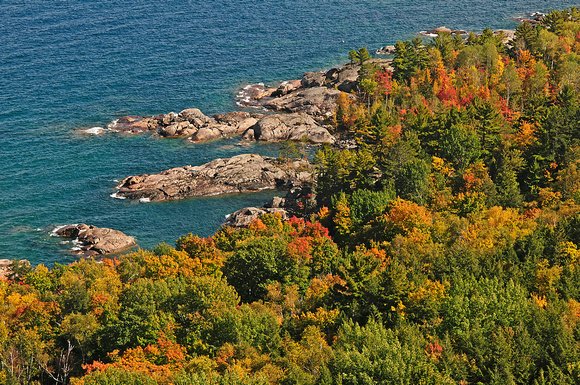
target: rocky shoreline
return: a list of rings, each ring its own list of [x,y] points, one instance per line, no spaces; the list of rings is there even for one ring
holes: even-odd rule
[[[173,112],[153,117],[126,116],[117,120],[108,127],[113,131],[133,134],[147,132],[152,132],[156,135],[169,138],[186,138],[191,142],[196,143],[238,135],[242,135],[242,140],[249,141],[284,141],[289,140],[298,141],[304,138],[311,143],[332,143],[334,139],[329,130],[329,126],[316,120],[311,116],[305,113],[267,114],[250,113],[242,111],[236,111],[223,114],[217,114],[210,117],[205,115],[199,109],[186,109],[177,114]]]
[[[335,138],[328,123],[337,107],[336,102],[342,91],[352,98],[356,97],[352,92],[357,90],[359,65],[351,63],[324,71],[306,73],[299,79],[284,81],[273,87],[267,87],[262,84],[247,85],[238,95],[236,104],[241,107],[260,109],[261,112],[236,111],[208,116],[196,108],[154,116],[127,116],[119,118],[108,126],[111,131],[133,134],[149,132],[157,136],[168,138],[185,138],[191,142],[196,143],[239,135],[242,141],[306,141],[317,144],[323,143],[338,144],[343,141]],[[275,198],[261,208],[255,207],[243,208],[229,215],[226,224],[235,227],[247,227],[253,220],[266,213],[280,214],[283,219],[293,215],[304,215],[312,196],[313,171],[311,165],[305,160],[282,162],[278,159],[252,154],[244,154],[225,159],[217,159],[200,166],[177,167],[154,174],[128,176],[116,186],[117,191],[110,196],[121,199],[133,199],[145,202],[184,199],[196,197],[249,192],[278,188],[289,190],[285,198]],[[85,244],[81,237],[100,230],[115,231],[110,229],[100,229],[85,225],[65,227],[59,235],[72,236],[82,243],[81,249],[84,256],[117,252],[100,246],[99,241]],[[464,31],[455,31],[445,27],[440,27],[420,34],[434,36],[441,32],[468,34]],[[390,68],[392,59],[376,58],[371,60],[377,67]],[[385,46],[377,51],[378,54],[391,55],[395,53],[395,46]],[[494,31],[509,38],[513,38],[513,31]],[[131,247],[128,240],[122,247]]]
[[[107,126],[112,131],[133,134],[150,132],[161,137],[174,138],[185,138],[195,143],[238,135],[245,141],[282,141],[291,140],[296,141],[305,139],[312,143],[334,143],[334,138],[330,132],[329,121],[337,107],[335,102],[342,91],[353,97],[350,92],[356,89],[359,67],[356,63],[324,71],[305,73],[301,79],[285,81],[276,87],[266,87],[261,84],[248,85],[237,96],[239,106],[249,108],[261,108],[265,113],[237,111],[207,116],[197,108],[186,109],[178,113],[172,112],[155,116],[123,116]],[[371,59],[379,67],[389,67],[391,59]]]

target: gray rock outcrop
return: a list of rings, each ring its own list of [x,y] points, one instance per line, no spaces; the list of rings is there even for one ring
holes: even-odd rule
[[[166,114],[153,117],[144,117],[130,116],[119,118],[108,127],[113,131],[132,133],[139,133],[152,131],[161,136],[166,137],[190,137],[191,141],[198,142],[205,141],[244,133],[250,127],[256,123],[264,115],[239,111],[222,114],[218,114],[211,117],[205,115],[198,109],[194,108],[184,110],[177,114],[173,112]]]
[[[263,107],[270,110],[288,112],[307,113],[317,119],[322,120],[330,116],[336,108],[336,100],[341,91],[350,92],[356,85],[358,74],[358,65],[347,65],[346,66],[325,71],[305,73],[301,79],[282,82],[278,87],[265,88],[259,85],[251,85],[239,94],[240,100],[238,104],[248,107]]]
[[[310,88],[300,89],[280,97],[269,100],[264,103],[265,108],[276,111],[305,113],[317,117],[330,117],[336,108],[336,101],[341,91],[333,88],[319,86]]]
[[[71,225],[61,227],[55,230],[55,234],[61,237],[71,238],[77,241],[80,245],[79,253],[85,256],[89,256],[114,253],[122,251],[136,245],[135,240],[131,237],[126,235],[120,231],[107,228],[100,228],[83,224]]]
[[[327,128],[306,114],[284,114],[268,115],[236,111],[223,114],[217,114],[210,117],[205,115],[198,109],[186,109],[177,114],[172,112],[154,117],[135,117],[131,116],[118,119],[114,124],[110,126],[111,130],[129,133],[140,133],[153,130],[158,135],[165,137],[188,137],[191,142],[201,142],[236,135],[242,135],[245,140],[275,141],[294,140],[301,140],[305,135],[311,143],[333,143],[333,138]],[[325,105],[324,99],[340,91],[324,89],[321,93],[315,88],[303,92],[317,94],[308,98],[316,103],[301,109],[312,112],[319,112],[319,107]],[[292,110],[295,103],[291,98],[282,97],[276,100],[277,106],[272,105],[271,109],[288,111]]]
[[[283,221],[289,219],[288,213],[285,209],[279,208],[268,208],[246,207],[235,212],[231,214],[227,217],[226,225],[238,228],[248,227],[254,220],[259,219],[262,215],[269,214],[280,214]]]
[[[174,200],[202,196],[210,196],[234,193],[250,192],[268,189],[283,188],[312,182],[312,175],[307,161],[292,161],[280,164],[276,158],[264,157],[257,154],[245,154],[223,159],[217,159],[200,166],[191,166],[179,167],[164,171],[158,174],[130,176],[121,181],[117,187],[119,190],[113,195],[118,198],[143,199],[151,201]]]
[[[305,137],[310,143],[331,143],[335,140],[328,130],[310,116],[304,113],[295,113],[291,114],[281,114],[267,115],[258,121],[251,128],[251,134],[255,140],[264,141],[283,141],[287,140],[298,141]],[[243,138],[251,138],[250,133],[246,133]]]
[[[312,187],[308,185],[304,186],[297,186],[292,188],[287,192],[285,197],[275,197],[269,202],[260,207],[247,207],[239,210],[227,216],[225,225],[231,226],[237,228],[241,228],[248,227],[254,220],[259,218],[265,214],[280,214],[282,220],[286,220],[293,216],[301,217],[308,213],[304,208],[314,204],[314,199]]]
[[[341,91],[348,93],[356,89],[357,85],[359,66],[355,64],[349,64],[342,67],[336,68],[325,71],[305,73],[301,79],[282,82],[278,87],[267,88],[257,84],[246,87],[238,96],[240,105],[248,107],[263,107],[270,110],[288,112],[306,113],[321,121],[329,117],[336,109],[336,101]],[[392,61],[388,59],[371,59],[377,67],[389,67]]]

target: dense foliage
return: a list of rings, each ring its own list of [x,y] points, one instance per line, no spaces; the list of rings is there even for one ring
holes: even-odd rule
[[[465,40],[442,32],[426,44],[419,39],[398,43],[391,68],[378,68],[365,48],[350,53],[351,60],[360,66],[357,98],[340,97],[333,123],[336,133],[357,143],[354,149],[321,148],[316,157],[318,172],[314,213],[309,218],[286,221],[268,214],[243,231],[225,227],[211,237],[183,236],[173,247],[163,243],[151,251],[141,250],[112,259],[79,261],[67,266],[58,264],[51,270],[15,262],[11,278],[0,282],[0,383],[160,384],[580,384],[580,24],[580,14],[574,10],[549,13],[540,25],[520,24],[515,40],[506,43],[488,29]]]

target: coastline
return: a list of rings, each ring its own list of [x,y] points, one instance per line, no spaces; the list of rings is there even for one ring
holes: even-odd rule
[[[98,126],[93,126],[87,130],[91,131],[85,133],[92,136],[96,134],[97,133],[103,132],[107,133],[110,131],[105,129],[103,130],[99,130],[104,127]],[[288,84],[292,83],[292,81],[281,81],[280,86],[276,88],[276,90],[282,86],[286,86]],[[313,74],[317,76],[320,74],[324,74],[324,75],[330,71],[331,70],[325,70],[327,71],[323,71],[312,73]],[[63,223],[60,220],[56,222],[60,222]]]

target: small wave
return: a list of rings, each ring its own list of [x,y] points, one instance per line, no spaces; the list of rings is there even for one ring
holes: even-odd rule
[[[143,203],[147,203],[151,202],[150,198],[141,198],[140,197],[139,202]]]
[[[19,233],[32,231],[33,229],[32,227],[24,225],[19,225],[21,226],[15,226],[10,229],[10,233],[15,233],[13,234]]]
[[[112,194],[111,193],[110,197],[118,199],[122,199],[122,200],[126,199],[126,197],[120,196],[117,195],[117,192],[116,192]]]

